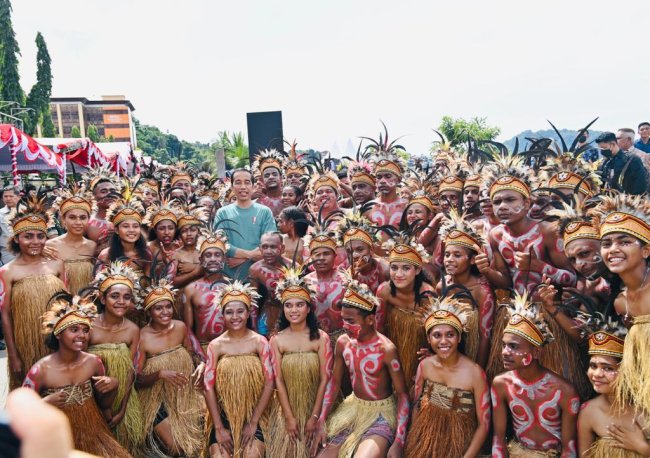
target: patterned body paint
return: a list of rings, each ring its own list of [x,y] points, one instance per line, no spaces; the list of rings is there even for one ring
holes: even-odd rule
[[[38,365],[34,365],[27,374],[22,386],[33,389],[34,391],[39,392],[41,387],[37,384],[36,380],[40,372],[40,368]]]
[[[195,327],[194,333],[200,342],[208,342],[224,333],[225,331],[225,325],[222,312],[218,304],[214,304],[214,297],[223,286],[223,283],[217,283],[210,289],[212,282],[202,279],[197,281],[194,285],[200,296],[197,304],[193,304],[195,313],[194,314]]]
[[[477,414],[479,421],[484,428],[489,432],[491,421],[491,399],[489,386],[486,375],[482,371],[482,377],[485,384],[485,388],[484,392],[480,396],[480,403],[477,408],[478,408]]]
[[[377,289],[382,282],[387,280],[388,274],[383,272],[382,263],[376,262],[374,267],[367,273],[357,272],[354,278],[361,283],[367,285],[374,295],[376,293]]]
[[[512,235],[508,226],[501,225],[492,233],[497,244],[500,253],[508,267],[513,283],[513,288],[520,293],[531,289],[541,282],[543,274],[549,277],[556,285],[571,286],[576,283],[576,276],[573,272],[555,267],[547,262],[545,250],[543,235],[539,224],[534,224],[528,231],[519,236]],[[544,264],[540,272],[517,270],[515,263],[515,252],[531,253],[533,257],[539,260]]]
[[[405,208],[408,203],[405,199],[399,198],[393,202],[385,203],[378,200],[371,211],[370,210],[369,219],[376,225],[390,225],[396,228],[398,228]]]
[[[507,374],[508,379],[507,386],[507,400],[512,419],[513,428],[518,442],[528,448],[539,450],[559,449],[562,445],[561,426],[562,413],[559,405],[562,399],[562,391],[556,386],[553,375],[547,371],[541,379],[532,383],[528,383],[519,378],[514,371]]]
[[[260,197],[256,202],[269,208],[272,212],[274,217],[277,217],[281,212],[283,208],[283,205],[281,197],[271,197],[267,195],[263,195],[265,196]]]
[[[364,399],[377,400],[384,398],[378,395],[378,389],[381,378],[383,367],[383,360],[385,356],[385,350],[382,342],[378,337],[369,342],[360,343],[352,339],[345,347],[342,353],[343,359],[349,371],[353,388],[356,393],[363,393]]]
[[[4,310],[6,298],[6,287],[4,279],[4,275],[5,269],[0,269],[0,313]]]
[[[345,281],[343,274],[337,271],[333,275],[331,279],[323,280],[318,279],[316,272],[312,272],[305,277],[311,284],[317,292],[313,306],[321,327],[325,332],[330,333],[342,329],[342,322],[340,308],[340,303],[343,298],[345,291],[344,283]]]
[[[204,387],[206,391],[210,391],[214,389],[216,377],[217,362],[213,350],[212,345],[209,345],[207,351],[207,361],[204,376]]]
[[[494,320],[496,298],[493,291],[486,279],[482,276],[480,287],[484,300],[479,306],[479,312],[480,320],[479,327],[481,338],[490,339]]]
[[[260,335],[262,346],[260,357],[262,364],[264,375],[266,380],[272,382],[274,379],[273,359],[270,345],[267,339]]]
[[[406,438],[409,416],[410,407],[409,398],[407,393],[402,393],[398,396],[397,425],[395,435],[395,442],[399,443],[402,446],[404,446]]]

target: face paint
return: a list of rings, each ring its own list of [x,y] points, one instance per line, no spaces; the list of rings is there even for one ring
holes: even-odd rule
[[[346,333],[352,338],[354,339],[358,339],[361,328],[361,325],[355,324],[351,324],[344,322],[343,324],[343,328]]]
[[[531,364],[532,360],[532,355],[530,354],[526,354],[523,359],[522,361],[525,366],[529,366]]]

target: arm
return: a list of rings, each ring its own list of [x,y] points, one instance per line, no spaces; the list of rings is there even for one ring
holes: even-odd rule
[[[269,343],[264,337],[260,336],[257,350],[262,363],[265,381],[262,393],[248,423],[245,427],[242,436],[242,447],[245,449],[254,440],[254,436],[261,417],[265,410],[272,396],[275,387],[273,365],[271,359],[271,351]]]
[[[437,236],[440,225],[444,217],[444,213],[439,213],[433,217],[422,231],[418,239],[418,243],[422,244],[425,247],[432,243]]]
[[[397,424],[395,434],[395,439],[388,452],[388,457],[400,457],[405,444],[409,418],[410,407],[409,398],[403,372],[398,359],[397,350],[395,346],[391,344],[386,351],[384,359],[384,363],[390,376],[394,391],[397,397]]]
[[[126,412],[127,405],[132,392],[133,385],[135,381],[135,367],[132,367],[129,372],[125,387],[125,392],[118,411],[112,418],[108,425],[111,427],[115,427],[123,418]],[[139,329],[134,329],[133,336],[129,347],[131,352],[131,358],[135,366],[137,355],[137,349],[139,345]]]
[[[317,420],[320,416],[326,390],[328,383],[332,376],[333,366],[333,353],[329,335],[323,331],[320,331],[321,336],[320,340],[320,344],[318,352],[319,358],[320,376],[320,380],[314,405],[312,412],[312,419]]]
[[[494,233],[500,228],[496,227],[491,230],[488,237],[493,258],[491,262],[485,249],[477,254],[475,258],[475,263],[478,269],[495,288],[509,289],[512,285],[512,280],[510,276],[510,272],[506,263],[498,249],[498,245],[495,239],[498,235]]]
[[[203,275],[203,271],[200,265],[198,265],[192,270],[186,273],[179,273],[178,268],[177,269],[174,277],[173,284],[176,288],[182,288],[194,281],[198,279]],[[174,261],[178,263],[180,261]]]
[[[578,456],[583,457],[596,439],[596,436],[592,428],[591,420],[593,413],[588,402],[584,404],[578,417],[577,428],[578,452]]]
[[[477,456],[489,433],[491,416],[490,405],[490,395],[486,376],[484,370],[477,370],[478,374],[474,377],[475,381],[473,389],[478,424],[468,448],[463,456],[469,458]]]
[[[499,378],[495,378],[491,392],[491,397],[493,413],[493,419],[492,423],[493,427],[492,456],[495,458],[506,458],[506,448],[505,439],[507,424],[508,414],[506,406],[507,400],[504,393],[505,389],[503,380]]]
[[[561,428],[562,451],[561,458],[576,458],[576,427],[578,414],[580,406],[580,401],[578,396],[573,387],[569,386],[564,389],[563,395],[560,401],[560,406],[562,410]]]
[[[419,415],[419,404],[420,400],[423,390],[424,381],[423,370],[423,366],[426,360],[422,360],[418,365],[415,378],[415,383],[413,389],[413,406],[411,412],[411,424],[414,424],[416,422]]]
[[[12,306],[11,301],[12,280],[8,270],[5,267],[0,270],[0,312],[2,319],[2,328],[7,349],[9,368],[10,371],[22,378],[23,371],[22,362],[16,348],[13,330]]]
[[[559,306],[555,304],[555,297],[557,293],[557,289],[550,283],[550,279],[544,279],[546,285],[541,287],[539,290],[540,299],[544,308],[565,332],[574,342],[580,342],[582,339],[574,321],[561,310]]]
[[[285,420],[285,427],[286,431],[292,440],[296,441],[299,434],[297,421],[291,408],[286,387],[281,369],[282,354],[279,348],[277,336],[272,337],[270,342],[271,350],[271,358],[273,365],[275,376],[275,383],[279,400]]]
[[[487,365],[489,356],[491,335],[493,324],[495,309],[495,296],[490,287],[487,281],[481,281],[481,285],[478,291],[477,298],[477,302],[479,305],[479,345],[477,357],[477,363],[484,369]]]
[[[390,293],[390,286],[388,282],[384,282],[378,287],[376,295],[379,300],[379,304],[377,307],[375,317],[376,315],[376,328],[378,332],[383,332],[385,320],[388,312],[389,303],[388,302],[388,296]]]
[[[100,410],[110,410],[117,394],[118,382],[115,378],[106,376],[105,369],[102,361],[98,356],[94,356],[96,367],[94,376],[91,377],[97,403]],[[111,415],[110,411],[107,415]]]

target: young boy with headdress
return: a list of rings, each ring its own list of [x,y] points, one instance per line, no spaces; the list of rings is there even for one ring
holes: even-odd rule
[[[86,236],[90,239],[97,243],[96,250],[96,254],[107,247],[110,235],[113,231],[113,226],[107,217],[107,212],[116,197],[117,185],[118,177],[106,167],[98,167],[88,170],[84,177],[85,187],[92,193],[94,201],[96,204],[96,211],[90,216]]]
[[[326,447],[318,456],[322,457],[383,456],[395,457],[401,456],[406,439],[409,414],[409,400],[401,367],[394,344],[376,330],[375,317],[378,301],[366,286],[348,278],[347,290],[341,305],[345,333],[336,342],[333,376],[327,388],[319,420],[319,442]],[[329,415],[337,396],[346,366],[349,371],[353,392],[341,403],[333,414]]]
[[[281,195],[282,193],[283,175],[282,171],[284,167],[285,159],[280,152],[274,149],[262,150],[253,164],[253,169],[258,169],[261,176],[261,182],[264,187],[264,195],[256,200],[256,202],[269,208],[272,212],[274,217],[278,216],[283,207]]]
[[[541,313],[539,304],[531,303],[526,294],[515,293],[508,323],[503,333],[503,365],[507,372],[495,377],[492,387],[493,429],[492,457],[528,458],[560,456],[576,457],[576,422],[580,401],[575,389],[567,381],[541,365],[539,360],[544,348],[553,338]],[[509,426],[513,428],[514,436],[506,446],[506,432]]]

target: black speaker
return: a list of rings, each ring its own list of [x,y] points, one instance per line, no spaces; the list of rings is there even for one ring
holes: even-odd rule
[[[249,146],[249,158],[251,165],[260,151],[266,149],[274,148],[279,151],[284,151],[282,119],[282,111],[273,111],[271,112],[263,112],[247,113],[248,144]]]

